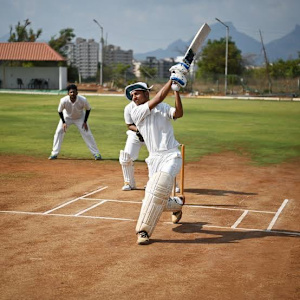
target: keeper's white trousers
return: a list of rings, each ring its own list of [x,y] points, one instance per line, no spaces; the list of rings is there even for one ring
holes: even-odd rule
[[[129,130],[125,133],[127,133],[127,138],[125,146],[123,153],[127,153],[129,156],[130,163],[128,160],[128,162],[124,164],[124,161],[122,164],[122,160],[121,155],[119,159],[122,166],[122,167],[124,182],[129,183],[133,187],[135,186],[134,171],[134,166],[133,162],[138,159],[139,154],[141,147],[146,144],[145,143],[140,141],[137,136],[135,132]]]
[[[138,159],[139,153],[142,146],[146,144],[145,143],[140,141],[134,132],[130,130],[129,130],[125,133],[127,133],[127,138],[124,150],[124,152],[128,153],[133,162],[134,161]]]
[[[82,137],[90,151],[93,155],[98,154],[99,154],[99,150],[97,146],[94,138],[92,134],[91,129],[88,124],[88,131],[85,131],[82,127],[83,121],[84,123],[84,118],[74,120],[69,118],[65,118],[65,121],[67,125],[67,129],[72,124],[76,125]],[[62,120],[60,120],[57,127],[54,137],[53,144],[53,148],[51,154],[52,155],[58,155],[61,149],[62,144],[65,134],[64,130],[63,129],[63,124]]]

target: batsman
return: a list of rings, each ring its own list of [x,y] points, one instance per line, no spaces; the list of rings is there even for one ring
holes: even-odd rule
[[[173,211],[172,218],[173,223],[178,223],[182,216],[182,206],[184,201],[184,197],[170,197],[173,188],[175,176],[180,172],[182,161],[181,153],[178,148],[181,144],[175,139],[173,127],[170,121],[180,119],[183,115],[183,108],[179,91],[180,87],[185,87],[187,81],[185,75],[188,71],[180,65],[176,65],[170,69],[171,73],[170,79],[154,97],[150,100],[149,88],[146,83],[139,82],[125,87],[125,94],[128,99],[134,102],[134,106],[131,112],[131,116],[132,120],[143,137],[146,146],[149,152],[149,155],[146,160],[149,172],[149,180],[146,187],[144,199],[143,199],[140,213],[136,227],[137,239],[139,245],[147,244],[163,211]],[[175,108],[166,103],[162,103],[171,90],[172,87],[175,99]]]

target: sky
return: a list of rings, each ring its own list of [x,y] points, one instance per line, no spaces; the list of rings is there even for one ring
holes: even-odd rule
[[[29,19],[31,23],[30,27],[36,32],[39,28],[43,31],[39,41],[49,41],[52,36],[59,37],[59,31],[66,28],[73,28],[76,36],[87,39],[93,39],[99,43],[101,36],[101,28],[92,20],[96,19],[103,29],[103,38],[110,44],[119,46],[124,50],[132,49],[136,53],[143,53],[160,48],[164,49],[171,43],[179,39],[187,41],[193,37],[203,23],[213,24],[217,23],[216,17],[225,23],[230,21],[237,30],[260,41],[259,30],[263,33],[264,44],[277,39],[293,31],[296,25],[300,25],[300,0],[147,0],[46,0],[0,0],[0,38],[8,34],[11,26],[15,26],[19,21],[24,25],[24,20]],[[226,32],[224,26],[224,37]]]

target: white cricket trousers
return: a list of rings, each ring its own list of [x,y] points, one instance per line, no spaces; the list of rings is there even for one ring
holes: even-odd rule
[[[127,131],[127,138],[124,150],[124,152],[128,153],[130,157],[132,160],[133,161],[137,160],[141,147],[146,144],[145,143],[140,141],[136,135],[133,131]]]
[[[82,123],[83,125],[84,118],[74,120],[69,118],[64,118],[68,128],[72,124],[76,125],[82,137],[90,151],[93,155],[97,154],[100,152],[99,151],[94,138],[92,134],[91,129],[88,124],[88,131],[85,131],[83,127],[82,129]],[[61,149],[62,144],[65,134],[65,133],[63,129],[63,124],[62,120],[60,120],[57,127],[54,137],[53,144],[53,148],[51,154],[52,155],[58,155]]]
[[[182,164],[182,159],[181,152],[176,148],[165,152],[161,153],[158,152],[150,154],[146,161],[149,171],[149,178],[151,178],[155,173],[160,172],[164,172],[170,174],[174,179],[176,176],[180,171]]]

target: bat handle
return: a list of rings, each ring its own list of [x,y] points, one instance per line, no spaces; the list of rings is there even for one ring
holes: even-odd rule
[[[173,81],[171,87],[173,91],[179,91],[180,90],[180,86],[176,83]]]

